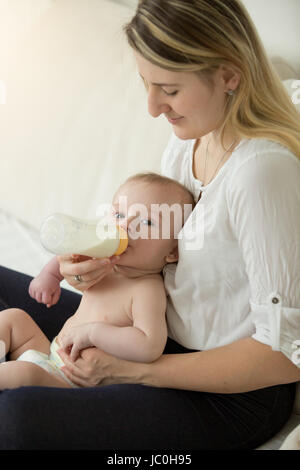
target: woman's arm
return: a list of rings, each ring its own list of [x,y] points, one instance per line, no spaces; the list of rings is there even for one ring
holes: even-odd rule
[[[96,349],[88,349],[82,352],[82,356],[75,363],[71,362],[68,356],[63,352],[59,352],[66,365],[63,369],[69,379],[82,386],[107,385],[121,383],[135,383],[149,386],[171,388],[216,393],[240,393],[285,383],[292,383],[300,380],[300,369],[280,352],[274,351],[268,346],[251,338],[245,338],[228,345],[206,351],[182,354],[163,355],[156,361],[149,364],[130,362],[116,358]]]
[[[227,201],[232,230],[238,242],[249,287],[249,316],[252,320],[254,333],[252,339],[271,347],[270,353],[274,361],[274,367],[280,367],[276,360],[274,351],[279,351],[292,362],[294,351],[293,346],[300,338],[300,231],[300,161],[286,149],[271,144],[269,150],[256,151],[234,171],[228,186]]]
[[[145,367],[141,373],[142,383],[154,386],[176,388],[215,393],[240,393],[285,383],[292,383],[300,380],[300,369],[280,352],[274,351],[268,346],[251,338],[244,338],[229,345],[205,351],[185,354],[163,356],[149,367]]]

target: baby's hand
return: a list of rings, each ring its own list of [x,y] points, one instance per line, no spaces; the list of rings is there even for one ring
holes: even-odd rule
[[[51,273],[43,271],[39,275],[32,280],[29,287],[29,292],[30,296],[36,300],[37,302],[46,304],[48,308],[57,303],[60,297],[61,291],[60,284],[60,280]]]
[[[94,346],[90,340],[90,332],[93,327],[94,323],[88,323],[80,325],[71,328],[64,334],[62,334],[59,340],[63,350],[70,355],[70,360],[74,361],[78,358],[81,350]]]

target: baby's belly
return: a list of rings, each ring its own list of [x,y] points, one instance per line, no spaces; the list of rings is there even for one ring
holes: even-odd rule
[[[80,322],[79,320],[80,319],[76,317],[76,314],[75,314],[67,320],[63,326],[57,337],[58,343],[60,343],[60,339],[63,334],[67,333],[68,330],[73,327],[78,325],[83,324],[82,318]]]

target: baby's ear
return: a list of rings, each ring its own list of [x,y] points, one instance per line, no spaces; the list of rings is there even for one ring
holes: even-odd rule
[[[166,263],[173,263],[177,261],[178,261],[179,255],[178,250],[178,246],[177,246],[172,249],[172,250],[165,258]]]

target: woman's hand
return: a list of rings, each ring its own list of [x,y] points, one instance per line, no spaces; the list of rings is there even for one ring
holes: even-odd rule
[[[61,274],[70,285],[83,292],[99,282],[112,271],[113,267],[117,262],[119,258],[118,256],[113,256],[109,258],[98,259],[80,255],[73,254],[69,255],[58,256],[59,265]],[[77,280],[75,276],[81,276],[81,281]]]
[[[62,370],[67,377],[75,384],[82,387],[89,387],[109,385],[119,383],[139,383],[136,378],[133,377],[133,373],[135,366],[139,367],[142,365],[131,362],[122,360],[108,354],[96,348],[88,348],[81,351],[80,355],[75,362],[71,361],[69,354],[62,349],[57,351],[59,355],[65,364],[62,368]]]

